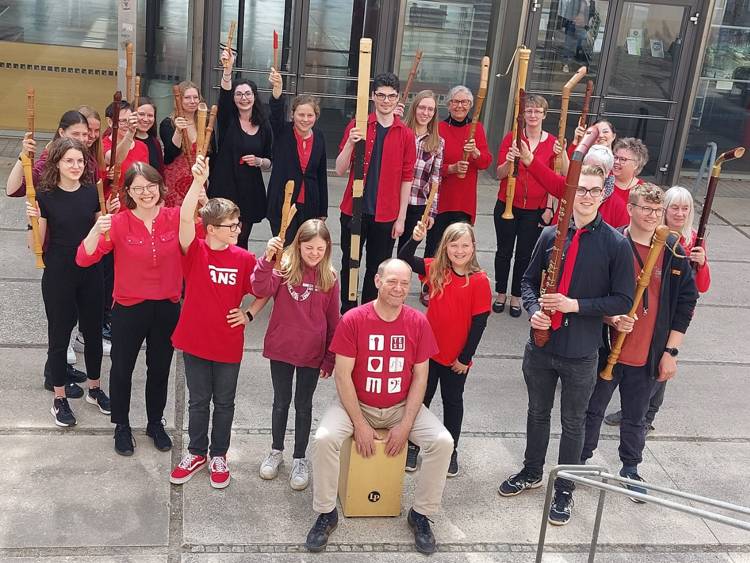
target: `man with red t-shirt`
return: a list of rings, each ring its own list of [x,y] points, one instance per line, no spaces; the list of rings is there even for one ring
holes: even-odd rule
[[[322,551],[326,547],[329,535],[338,525],[336,502],[341,447],[344,440],[353,435],[359,453],[365,457],[374,455],[375,428],[389,428],[385,450],[387,455],[399,455],[409,439],[422,448],[423,456],[420,478],[416,488],[414,504],[408,515],[408,523],[414,532],[417,551],[425,553],[435,552],[435,542],[427,517],[439,511],[448,466],[453,448],[453,440],[449,432],[422,403],[427,383],[429,358],[439,351],[427,319],[419,312],[404,305],[409,289],[412,272],[407,263],[397,259],[388,259],[379,266],[374,282],[378,290],[377,299],[347,312],[340,321],[330,347],[336,355],[335,372],[338,397],[325,414],[316,432],[313,457],[314,497],[313,509],[321,514],[307,536],[306,547],[309,551]]]
[[[636,313],[635,320],[626,315],[605,317],[605,322],[613,327],[612,340],[616,337],[617,331],[628,333],[610,381],[598,379],[590,399],[587,412],[585,440],[581,457],[583,461],[591,458],[597,446],[603,416],[615,389],[619,384],[622,410],[619,453],[623,465],[619,475],[637,481],[643,481],[637,471],[645,444],[645,417],[649,408],[651,395],[657,389],[656,382],[668,381],[676,374],[678,349],[691,320],[698,296],[690,260],[662,249],[651,276],[650,282]],[[627,207],[631,218],[629,225],[623,229],[633,251],[634,271],[639,274],[647,258],[656,227],[662,223],[664,193],[657,185],[644,183],[631,188]],[[665,247],[677,247],[679,255],[685,255],[674,234],[670,234]],[[600,366],[607,358],[610,350],[608,346],[600,352]],[[629,484],[629,490],[646,494],[645,488]],[[635,503],[644,502],[630,497]]]
[[[400,84],[397,76],[392,73],[385,73],[374,76],[371,95],[376,111],[368,116],[364,162],[364,192],[362,200],[361,245],[366,245],[365,273],[362,289],[362,304],[371,301],[378,295],[373,279],[380,262],[391,257],[396,239],[403,233],[416,160],[415,138],[413,131],[394,114],[398,101]],[[340,177],[349,172],[349,180],[340,206],[342,266],[341,271],[341,313],[357,306],[357,302],[348,300],[348,284],[350,267],[351,227],[353,210],[352,191],[354,170],[352,165],[355,145],[363,138],[353,119],[347,127],[339,147],[340,152],[336,160],[336,172]]]

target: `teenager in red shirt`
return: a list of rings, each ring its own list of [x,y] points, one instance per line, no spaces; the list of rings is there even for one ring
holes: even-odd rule
[[[513,267],[510,297],[510,313],[512,317],[521,317],[521,279],[529,263],[534,246],[541,232],[540,222],[547,205],[547,191],[528,171],[525,165],[519,161],[513,203],[513,219],[502,219],[506,204],[506,191],[511,163],[520,156],[518,149],[512,142],[512,131],[503,138],[499,151],[497,173],[501,181],[494,213],[497,248],[495,255],[495,286],[496,296],[492,309],[497,313],[503,312],[508,298],[507,291],[511,260],[513,259]],[[542,96],[527,94],[524,114],[525,128],[517,133],[527,141],[535,159],[548,168],[553,168],[555,156],[562,150],[554,136],[541,128],[549,104]]]
[[[364,163],[364,188],[362,211],[361,243],[365,248],[365,272],[361,295],[362,303],[372,301],[377,295],[374,279],[379,264],[384,260],[391,257],[396,239],[403,233],[416,160],[415,140],[414,133],[393,113],[397,106],[400,85],[398,77],[392,73],[382,73],[374,77],[371,96],[376,111],[368,116]],[[352,207],[353,163],[355,146],[363,137],[353,119],[347,127],[339,146],[340,152],[336,160],[336,173],[341,177],[349,172],[349,179],[340,207],[342,265],[340,279],[344,280],[341,286],[342,313],[356,306],[356,300],[350,301],[348,295],[348,285],[350,266]]]
[[[477,123],[474,140],[468,142],[469,130],[472,119],[469,114],[474,102],[472,93],[467,87],[460,85],[452,88],[447,95],[449,116],[439,123],[439,133],[445,142],[441,173],[442,180],[435,224],[428,232],[425,248],[425,257],[433,256],[447,226],[457,221],[474,223],[476,211],[478,172],[489,167],[492,161],[492,156],[488,146],[482,122]],[[468,158],[464,161],[464,153],[468,153]],[[462,179],[458,174],[465,174]]]
[[[461,222],[448,225],[434,258],[421,259],[414,255],[417,246],[426,234],[425,226],[420,220],[414,228],[412,238],[398,256],[410,264],[427,288],[430,296],[427,312],[427,317],[435,335],[439,350],[430,360],[428,382],[423,404],[429,407],[439,382],[443,404],[443,423],[453,436],[454,446],[447,475],[451,477],[458,475],[457,446],[462,426],[463,412],[463,392],[471,361],[484,331],[490,313],[492,296],[489,279],[477,262],[474,230],[469,224]],[[406,471],[416,471],[419,448],[410,442],[406,465]]]
[[[100,171],[101,176],[106,177],[104,182],[105,198],[109,198],[113,190],[118,196],[123,186],[125,174],[132,164],[136,162],[149,162],[149,152],[147,147],[142,141],[135,139],[138,123],[138,115],[132,111],[128,102],[122,100],[120,104],[118,134],[116,154],[116,162],[120,162],[120,173],[117,186],[112,186],[112,168],[105,171]],[[108,166],[111,160],[112,140],[111,130],[114,102],[106,108],[105,113],[107,123],[110,129],[110,133],[101,138],[105,162]],[[105,172],[109,172],[109,177],[105,176]]]
[[[194,218],[201,191],[208,177],[208,161],[199,155],[192,169],[194,178],[180,209],[179,243],[183,254],[183,271],[185,278],[185,297],[182,310],[172,338],[173,346],[183,351],[189,402],[188,452],[170,474],[170,483],[179,484],[187,482],[195,473],[206,465],[209,446],[208,428],[211,402],[213,407],[210,453],[210,481],[213,488],[223,488],[229,485],[230,477],[226,456],[230,441],[237,381],[244,344],[244,327],[265,304],[265,300],[255,300],[247,312],[241,306],[242,297],[252,292],[250,279],[256,260],[253,254],[237,246],[240,229],[239,208],[231,201],[221,198],[210,199],[199,211],[206,233],[205,241],[197,237]]]
[[[144,340],[147,345],[146,361],[147,371],[145,398],[148,422],[146,432],[160,451],[169,451],[173,444],[164,430],[162,419],[167,399],[169,374],[173,353],[171,338],[178,319],[183,281],[178,233],[180,217],[179,209],[162,206],[167,187],[158,171],[146,163],[139,162],[132,165],[125,175],[123,193],[125,208],[121,213],[100,216],[88,235],[78,247],[76,261],[79,266],[86,267],[96,263],[110,253],[114,253],[114,281],[112,317],[112,341],[110,381],[112,412],[111,419],[114,425],[115,452],[128,457],[133,454],[135,445],[129,419],[133,370]]]

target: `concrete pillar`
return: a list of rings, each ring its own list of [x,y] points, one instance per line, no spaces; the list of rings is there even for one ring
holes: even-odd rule
[[[118,62],[118,89],[122,92],[124,99],[127,95],[126,80],[126,46],[128,42],[132,43],[134,48],[134,52],[137,53],[136,35],[137,23],[137,0],[118,0],[117,54]],[[134,59],[134,63],[133,73],[136,73]]]

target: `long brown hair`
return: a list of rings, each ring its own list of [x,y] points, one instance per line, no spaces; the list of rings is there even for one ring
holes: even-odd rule
[[[195,89],[198,93],[199,99],[199,103],[204,101],[198,85],[191,81],[186,80],[181,82],[177,85],[180,93],[180,104],[182,104],[182,99],[185,93],[189,89]],[[176,117],[176,108],[175,107],[170,115],[173,124]],[[194,123],[197,118],[197,110],[193,116]]]
[[[430,298],[435,297],[443,293],[447,278],[452,269],[452,265],[448,257],[447,252],[448,244],[455,241],[468,234],[471,239],[473,247],[472,257],[467,265],[467,270],[464,276],[466,286],[469,282],[469,275],[483,271],[482,270],[476,258],[476,240],[474,230],[470,224],[462,222],[457,222],[448,226],[443,235],[440,242],[433,261],[430,265],[430,269],[427,281],[430,288]]]
[[[82,179],[86,176],[88,165],[88,151],[84,144],[77,140],[63,137],[60,137],[49,144],[47,148],[48,157],[41,171],[38,188],[43,191],[51,191],[57,188],[60,181],[60,176],[58,164],[68,150],[74,149],[80,151],[84,160],[84,169],[80,179]]]
[[[301,245],[317,237],[323,239],[326,244],[326,250],[323,257],[316,267],[318,288],[324,292],[329,291],[334,285],[336,278],[336,274],[331,262],[332,246],[331,235],[325,223],[319,219],[309,219],[300,226],[293,241],[284,251],[282,258],[282,267],[281,274],[285,282],[295,287],[302,283],[305,265],[301,253]]]
[[[89,148],[89,152],[95,156],[96,156],[98,162],[100,151],[102,148],[101,140],[104,132],[106,123],[103,123],[99,113],[95,108],[87,105],[82,105],[77,108],[78,113],[79,112],[88,120],[92,118],[98,120],[100,124],[99,135]],[[103,151],[102,153],[102,159],[103,157]]]
[[[408,111],[405,122],[408,127],[415,132],[417,124],[416,115],[416,111],[417,107],[422,100],[428,98],[432,98],[435,103],[435,111],[432,118],[427,125],[427,136],[424,142],[424,150],[430,153],[434,154],[439,150],[441,138],[440,137],[437,123],[438,117],[438,110],[437,99],[433,91],[429,90],[423,90],[416,94]]]

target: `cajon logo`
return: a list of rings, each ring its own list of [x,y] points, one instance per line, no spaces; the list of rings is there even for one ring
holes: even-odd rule
[[[366,384],[365,388],[367,392],[380,394],[382,387],[382,380],[379,378],[368,377],[366,380]]]
[[[379,501],[381,497],[381,494],[377,491],[374,490],[369,493],[367,498],[370,502],[375,503]]]
[[[220,268],[210,265],[209,266],[209,272],[212,282],[224,285],[236,285],[238,269],[234,268]]]
[[[368,349],[371,351],[384,351],[384,335],[373,334],[369,336],[369,344]]]

